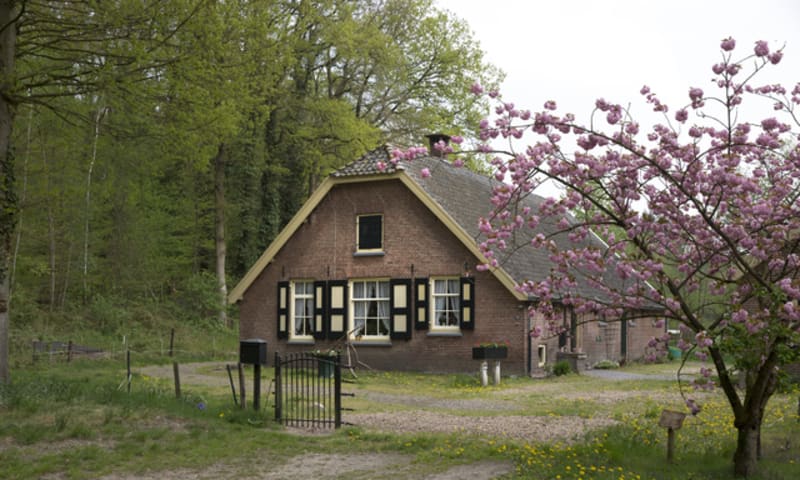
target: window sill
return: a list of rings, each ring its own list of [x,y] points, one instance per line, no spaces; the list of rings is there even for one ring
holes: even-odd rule
[[[426,336],[431,337],[463,337],[462,332],[458,331],[431,331],[426,334]]]
[[[355,257],[370,257],[385,256],[385,252],[383,251],[357,251],[353,253],[354,258]]]
[[[391,347],[392,345],[391,340],[381,340],[377,341],[355,341],[351,344],[358,347]]]
[[[310,339],[290,339],[286,342],[291,345],[314,345],[315,343],[313,339],[314,338]]]

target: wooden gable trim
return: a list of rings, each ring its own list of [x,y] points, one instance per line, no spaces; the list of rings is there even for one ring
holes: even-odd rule
[[[330,177],[326,178],[274,240],[228,295],[228,302],[232,304],[241,300],[245,292],[280,250],[290,239],[308,217],[335,185],[344,184],[391,180],[399,179],[445,226],[481,263],[488,263],[487,259],[482,255],[475,241],[452,217],[444,208],[440,205],[412,178],[403,169],[391,174],[370,175],[343,177]],[[490,271],[503,286],[519,301],[524,301],[528,300],[527,296],[516,289],[516,283],[510,275],[502,267],[490,268]]]
[[[231,291],[228,296],[228,303],[233,304],[241,300],[245,292],[280,250],[290,239],[303,223],[335,185],[341,184],[367,182],[381,180],[398,179],[399,173],[388,175],[368,175],[356,177],[346,177],[338,178],[328,176],[312,194],[281,232],[276,237],[259,258]]]
[[[419,184],[403,171],[400,179],[408,189],[444,224],[481,263],[488,263],[488,261],[479,250],[477,243],[470,234],[465,231],[442,206],[437,203]],[[501,267],[496,267],[489,270],[496,278],[517,300],[522,301],[528,300],[528,296],[517,290],[516,283],[506,270]]]

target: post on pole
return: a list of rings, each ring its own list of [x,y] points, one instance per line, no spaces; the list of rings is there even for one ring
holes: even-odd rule
[[[238,363],[238,368],[240,391],[240,408],[242,409],[246,408],[246,392],[245,385],[244,366],[242,363]]]
[[[130,352],[129,348],[126,352],[127,377],[127,393],[130,394],[131,388],[131,369]]]
[[[686,415],[685,413],[668,410],[663,410],[659,422],[659,426],[668,430],[667,453],[667,462],[672,463],[674,459],[675,437],[675,431],[681,428]]]
[[[176,398],[181,399],[181,387],[180,380],[179,367],[178,362],[173,362],[173,370],[174,376],[175,392]]]
[[[233,400],[235,405],[238,405],[238,401],[235,388],[234,382],[232,376],[231,368],[230,364],[226,364],[226,368],[228,375],[232,394]]]
[[[480,373],[481,385],[485,388],[488,384],[488,363],[485,359],[481,362],[480,369]]]
[[[254,366],[254,376],[253,399],[253,407],[256,411],[260,409],[261,382],[261,365],[257,363]]]

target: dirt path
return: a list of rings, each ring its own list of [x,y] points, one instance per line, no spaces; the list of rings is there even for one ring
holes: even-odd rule
[[[614,421],[607,418],[586,418],[563,416],[550,416],[544,417],[511,415],[474,416],[445,413],[441,410],[460,411],[479,410],[508,411],[516,409],[514,402],[506,399],[442,399],[410,394],[391,394],[361,390],[358,395],[381,404],[396,404],[414,408],[395,412],[365,413],[361,414],[345,412],[343,420],[367,430],[408,433],[426,432],[447,433],[463,432],[500,439],[506,438],[531,443],[560,441],[569,442],[581,439],[588,431],[612,425]],[[459,480],[466,477],[475,480],[487,480],[513,472],[512,462],[481,462],[457,466],[438,472],[424,471],[431,466],[415,465],[412,457],[396,454],[342,455],[307,454],[294,457],[283,465],[274,465],[267,460],[249,461],[246,466],[235,463],[218,464],[201,471],[160,471],[149,477],[135,477],[149,479],[178,478],[195,479],[234,478],[246,471],[248,476],[267,479],[305,479],[310,478],[389,479]],[[193,385],[228,388],[229,382],[224,363],[195,363],[181,365],[181,383],[187,386]],[[172,365],[144,367],[138,370],[140,374],[162,378],[172,378]],[[126,480],[134,478],[111,476],[106,480]],[[518,393],[528,391],[529,387],[522,387]],[[307,432],[293,431],[299,435]]]

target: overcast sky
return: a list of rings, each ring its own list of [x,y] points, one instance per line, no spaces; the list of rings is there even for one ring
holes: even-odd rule
[[[587,119],[597,97],[625,105],[631,103],[634,113],[649,111],[638,92],[645,83],[674,111],[688,102],[688,90],[691,85],[711,91],[711,65],[720,60],[719,45],[722,39],[732,35],[737,41],[737,57],[752,52],[755,40],[768,40],[772,50],[785,45],[783,60],[769,81],[777,80],[791,87],[800,81],[800,0],[680,0],[658,1],[634,0],[435,0],[439,5],[467,21],[486,54],[488,60],[506,72],[506,79],[502,87],[504,100],[513,102],[519,107],[539,111],[546,100],[556,100],[560,108],[575,113],[579,119]]]

